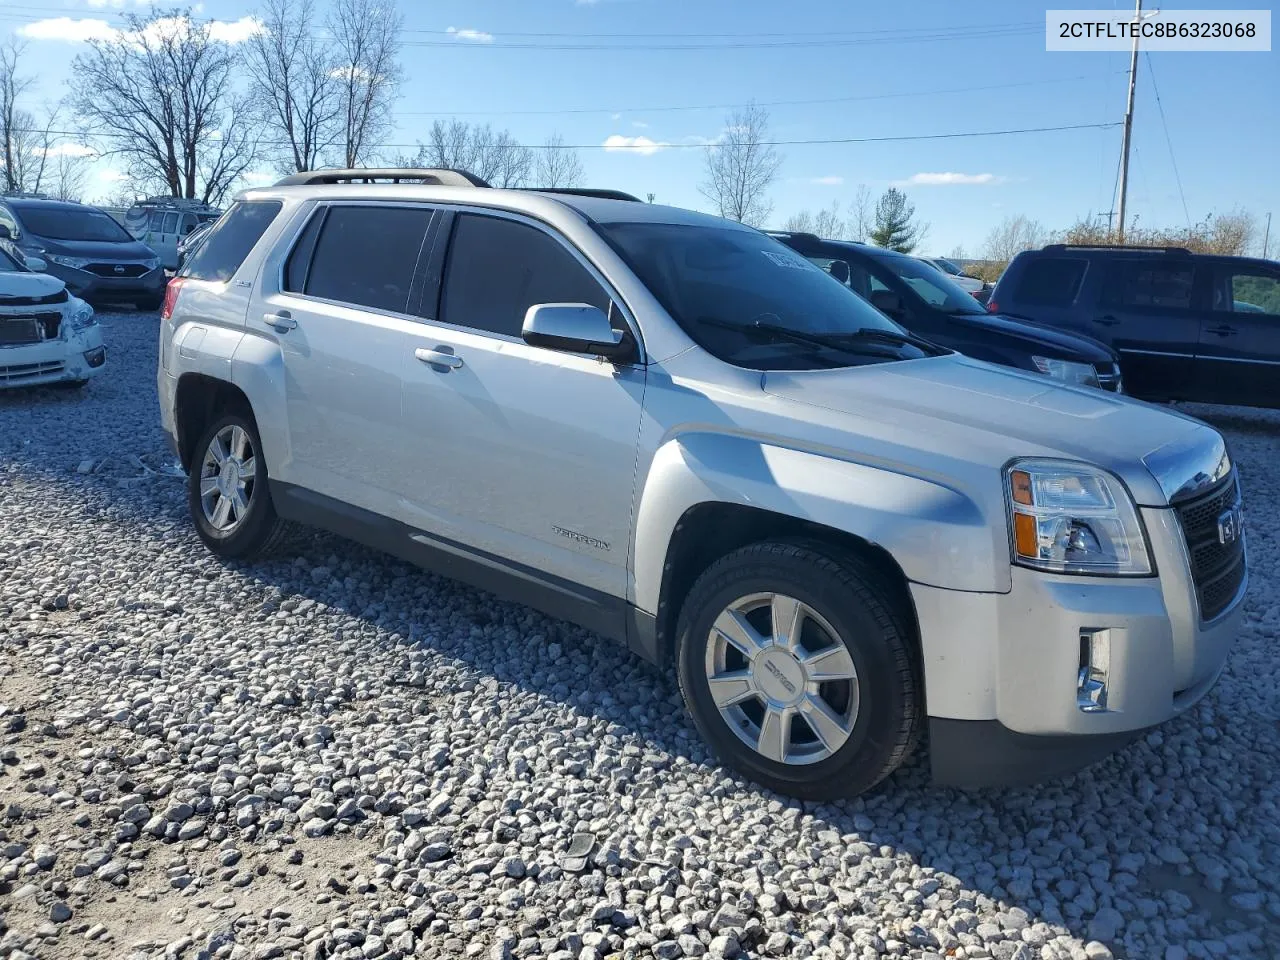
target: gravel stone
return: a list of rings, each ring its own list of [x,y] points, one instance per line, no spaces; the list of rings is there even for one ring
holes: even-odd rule
[[[1220,680],[1205,700],[1087,771],[1022,790],[961,792],[930,787],[924,752],[869,796],[826,804],[796,802],[751,785],[719,765],[687,719],[673,678],[588,632],[322,533],[305,533],[284,553],[249,564],[215,561],[189,527],[184,487],[157,423],[155,314],[100,313],[110,358],[103,376],[81,391],[7,391],[0,395],[0,906],[0,955],[48,960],[245,960],[264,955],[320,960],[476,958],[580,960],[755,956],[819,960],[946,956],[1022,960],[1269,958],[1280,938],[1280,722],[1280,540],[1266,521],[1280,510],[1280,411],[1182,406],[1223,429],[1241,470],[1253,575],[1240,634]],[[596,840],[582,873],[561,867],[574,835]]]

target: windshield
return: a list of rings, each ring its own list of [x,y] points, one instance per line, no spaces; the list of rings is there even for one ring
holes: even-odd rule
[[[922,357],[927,354],[915,345],[856,339],[860,331],[874,330],[901,336],[903,330],[808,260],[764,234],[736,228],[679,224],[623,222],[596,226],[669,313],[696,342],[723,361],[751,369],[817,369]],[[801,336],[787,336],[787,332],[848,339],[838,347]]]
[[[38,208],[28,207],[17,211],[26,231],[37,236],[56,240],[126,242],[134,240],[109,214],[90,208],[83,209],[59,207]]]
[[[934,258],[931,262],[941,270],[946,273],[952,275],[961,275],[963,272],[960,267],[948,260],[943,258]]]
[[[882,255],[876,258],[878,263],[898,276],[911,290],[932,307],[945,313],[956,314],[982,314],[986,311],[969,293],[959,286],[946,274],[929,264],[911,257]]]
[[[21,264],[6,250],[0,247],[0,272],[29,272],[25,266]]]

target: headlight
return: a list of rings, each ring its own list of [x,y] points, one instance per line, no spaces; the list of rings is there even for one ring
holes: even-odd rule
[[[96,324],[97,322],[92,305],[82,301],[73,311],[68,321],[71,328],[77,331],[85,329]]]
[[[148,270],[156,269],[160,264],[160,259],[157,257],[153,257],[140,261]]]
[[[1033,356],[1032,360],[1039,372],[1051,378],[1067,384],[1098,388],[1100,385],[1096,370],[1091,364],[1081,363],[1037,356]]]
[[[1119,480],[1105,471],[1081,463],[1047,460],[1020,460],[1006,468],[1006,483],[1012,531],[1012,555],[1014,564],[1055,573],[1112,576],[1140,576],[1152,573],[1146,538],[1131,497]]]
[[[93,261],[89,258],[75,257],[58,254],[47,254],[45,259],[63,266],[78,269],[82,268]]]

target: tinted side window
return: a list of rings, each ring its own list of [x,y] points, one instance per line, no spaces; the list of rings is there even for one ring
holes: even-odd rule
[[[1186,262],[1170,262],[1162,260],[1131,260],[1112,263],[1103,292],[1103,304],[1124,307],[1149,307],[1171,309],[1191,309],[1195,266]]]
[[[1221,274],[1224,281],[1215,286],[1215,296],[1214,309],[1243,314],[1260,314],[1280,315],[1280,275],[1254,269],[1239,269],[1222,268]]]
[[[447,265],[441,321],[519,338],[528,307],[543,303],[588,303],[608,312],[611,299],[594,277],[562,244],[541,230],[511,220],[467,214],[457,218]]]
[[[163,233],[172,233],[176,232],[178,220],[178,214],[174,213],[167,213],[164,218],[162,230]]]
[[[312,215],[290,254],[287,261],[285,271],[284,290],[288,292],[300,293],[304,292],[309,270],[321,227],[325,219],[327,211],[322,209]]]
[[[402,313],[406,311],[415,269],[432,215],[430,209],[382,206],[339,207],[329,209],[318,238],[305,285],[305,294],[337,301]]]
[[[1027,263],[1014,291],[1014,300],[1021,304],[1044,306],[1066,306],[1071,304],[1077,296],[1087,266],[1086,261],[1079,259],[1047,258],[1036,258]]]
[[[242,201],[236,203],[211,229],[207,236],[187,262],[182,275],[197,279],[221,282],[230,280],[280,211],[282,204],[278,201]]]

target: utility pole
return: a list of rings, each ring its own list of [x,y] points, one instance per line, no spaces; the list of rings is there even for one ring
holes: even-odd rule
[[[1262,258],[1266,259],[1268,254],[1269,244],[1269,237],[1272,213],[1268,211],[1262,251]]]
[[[1133,117],[1139,46],[1139,30],[1135,28],[1142,22],[1142,0],[1136,0],[1135,22],[1129,78],[1126,113],[1124,118],[1118,208],[1118,224],[1117,239],[1120,244],[1124,244],[1125,230],[1127,190],[1131,136]]]

